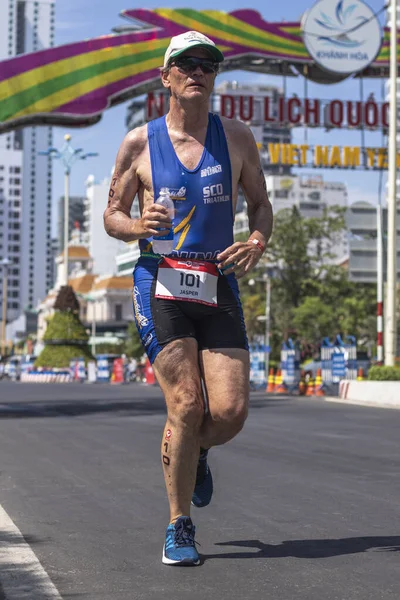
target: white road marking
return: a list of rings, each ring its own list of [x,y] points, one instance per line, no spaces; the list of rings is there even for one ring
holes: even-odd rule
[[[22,535],[20,531],[0,505],[0,581],[6,600],[62,600],[61,596],[36,556]]]

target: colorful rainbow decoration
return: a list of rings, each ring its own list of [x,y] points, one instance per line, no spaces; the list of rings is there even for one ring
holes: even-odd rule
[[[176,9],[161,8],[154,10],[124,10],[121,16],[141,22],[142,28],[123,34],[106,36],[23,55],[0,62],[0,133],[26,125],[39,124],[86,126],[99,121],[103,111],[115,104],[159,87],[159,68],[171,37],[188,30],[198,30],[212,38],[225,54],[224,69],[245,68],[261,72],[295,74],[315,67],[302,39],[300,23],[271,23],[264,21],[261,15],[253,10],[239,10],[229,13],[211,10]],[[390,33],[386,29],[381,51],[374,63],[362,74],[367,77],[388,77]],[[263,67],[254,66],[265,58]],[[253,68],[250,64],[250,59],[255,61]]]

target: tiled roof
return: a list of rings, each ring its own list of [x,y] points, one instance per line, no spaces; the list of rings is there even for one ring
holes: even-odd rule
[[[101,279],[95,282],[91,290],[113,289],[122,290],[132,290],[133,286],[133,281],[131,276],[112,276],[112,277]]]
[[[68,259],[78,259],[80,258],[85,259],[89,259],[90,255],[88,249],[84,246],[79,246],[69,245],[68,250]],[[62,251],[59,255],[59,257],[63,257],[64,253]]]
[[[92,274],[86,274],[79,277],[73,279],[69,279],[68,283],[73,289],[76,292],[85,294],[91,291],[96,275]]]

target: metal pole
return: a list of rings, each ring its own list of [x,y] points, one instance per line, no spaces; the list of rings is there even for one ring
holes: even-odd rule
[[[66,169],[65,174],[65,184],[64,207],[64,284],[68,286],[68,254],[69,232],[69,169]]]
[[[305,100],[308,100],[308,78],[307,80],[308,72],[308,65],[304,65],[303,69],[304,87],[304,94]],[[308,126],[306,123],[304,126],[304,144],[308,144]]]
[[[382,207],[380,201],[377,207],[377,360],[378,364],[382,365],[384,360],[383,345],[383,243],[382,220]]]
[[[388,174],[389,186],[388,209],[388,234],[387,257],[387,299],[385,315],[385,366],[394,366],[396,353],[397,337],[396,302],[397,272],[397,209],[396,205],[397,187],[397,74],[397,17],[398,13],[397,0],[391,0],[391,32],[390,55],[390,116],[389,139],[389,170]]]
[[[270,337],[270,318],[271,296],[271,280],[269,276],[267,276],[266,285],[266,312],[265,317],[266,315],[265,334],[265,381],[268,382],[269,368],[269,359],[270,351],[269,353]]]
[[[361,130],[361,139],[362,157],[363,167],[365,168],[366,165],[365,138],[364,115],[362,119]],[[361,76],[359,81],[360,85],[360,97],[361,105],[364,105],[364,86],[363,77]]]
[[[8,302],[7,296],[8,290],[7,292],[8,282],[8,265],[3,263],[3,293],[2,316],[2,355],[4,356],[6,352],[6,333],[7,311],[7,300]]]
[[[92,353],[94,357],[96,353],[96,344],[95,340],[96,332],[96,321],[95,314],[96,308],[96,303],[97,302],[93,301],[93,305],[92,322]]]
[[[384,361],[383,330],[383,326],[384,304],[383,300],[384,280],[384,276],[383,272],[384,266],[384,252],[382,212],[382,197],[383,171],[382,169],[379,174],[378,198],[377,215],[377,364],[382,365]],[[385,85],[382,81],[382,105],[385,100]],[[382,128],[382,139],[381,146],[385,147],[385,135]]]

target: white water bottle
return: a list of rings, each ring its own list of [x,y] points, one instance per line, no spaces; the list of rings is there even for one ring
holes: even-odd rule
[[[157,254],[167,255],[172,253],[173,248],[174,244],[174,238],[173,225],[166,235],[158,237],[154,237],[152,244],[153,248],[153,252]],[[175,208],[174,207],[174,203],[170,196],[169,189],[167,188],[160,188],[160,194],[155,203],[165,207],[168,211],[169,218],[173,221]]]

